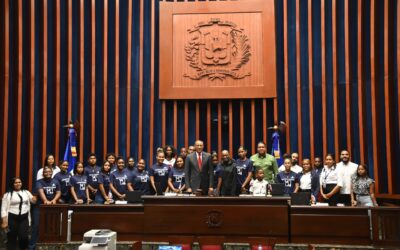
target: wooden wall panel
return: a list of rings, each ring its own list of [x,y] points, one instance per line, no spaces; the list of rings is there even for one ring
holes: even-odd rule
[[[2,166],[1,175],[1,192],[5,190],[8,179],[15,175],[29,176],[28,187],[33,187],[35,172],[40,166],[46,154],[53,153],[59,159],[63,158],[64,149],[60,143],[66,135],[59,122],[65,118],[81,121],[78,154],[81,161],[89,152],[100,152],[99,159],[103,158],[110,145],[114,145],[116,154],[136,155],[151,164],[154,160],[154,151],[159,145],[172,144],[178,148],[192,144],[192,138],[204,139],[207,151],[229,149],[234,158],[239,144],[249,148],[249,153],[255,153],[257,141],[266,141],[269,150],[271,143],[267,127],[283,119],[288,126],[281,148],[285,153],[296,147],[301,155],[309,149],[312,158],[317,150],[327,154],[328,140],[334,133],[334,153],[339,157],[339,141],[345,141],[350,152],[357,149],[361,155],[352,161],[367,163],[380,190],[387,190],[387,197],[398,195],[394,182],[400,172],[396,159],[395,144],[400,138],[394,138],[400,131],[398,117],[390,115],[400,108],[400,92],[393,93],[392,79],[398,79],[399,65],[392,69],[391,51],[398,49],[392,59],[400,60],[399,23],[400,9],[398,1],[384,1],[384,16],[376,14],[375,7],[378,1],[372,0],[369,7],[361,0],[357,0],[357,11],[350,11],[350,3],[346,1],[342,4],[339,0],[327,1],[284,1],[276,3],[276,35],[280,50],[277,68],[279,92],[276,99],[226,100],[184,100],[158,101],[159,80],[158,49],[159,2],[124,0],[87,1],[88,10],[84,11],[86,0],[79,0],[79,24],[73,24],[72,14],[76,11],[72,0],[63,5],[56,1],[54,12],[50,16],[49,1],[18,1],[17,8],[10,8],[10,0],[1,2],[1,30],[6,31],[1,34],[0,92],[3,96],[0,112],[3,118],[0,152]],[[357,93],[352,92],[349,83],[353,77],[350,69],[355,60],[351,55],[352,43],[357,43]],[[29,110],[29,146],[24,147],[21,140],[24,116],[20,115],[23,110]],[[345,62],[345,97],[338,96],[339,66],[340,61]],[[295,55],[289,55],[288,43],[290,27],[295,27]],[[376,71],[377,51],[384,51],[384,73]],[[49,22],[55,22],[55,50],[48,44],[51,33]],[[350,102],[353,95],[358,97],[358,114],[351,114]],[[27,101],[23,101],[22,84],[25,75],[29,80]],[[100,129],[104,136],[103,147],[96,146],[96,132]],[[384,100],[377,94],[379,79],[384,79]],[[67,22],[67,41],[61,41],[63,17]],[[385,108],[384,121],[378,121],[377,111],[383,102]],[[289,79],[295,78],[297,83],[295,91],[289,96]],[[73,74],[79,75],[78,94],[73,92]],[[28,39],[29,56],[23,57],[23,40]],[[338,42],[341,29],[338,24],[344,24],[345,43]],[[338,100],[345,100],[345,114],[339,114]],[[318,105],[322,106],[322,117],[315,116],[312,109]],[[384,22],[384,32],[376,32],[376,22]],[[73,59],[77,55],[79,63],[78,72],[74,74]],[[126,20],[121,20],[122,6],[128,6]],[[295,131],[288,125],[296,116],[298,125]],[[346,130],[339,130],[338,123],[343,117]],[[323,142],[322,149],[313,148],[316,140]],[[102,58],[103,69],[96,69],[96,61]],[[308,88],[309,101],[302,93],[302,86]],[[378,163],[383,156],[387,159],[387,166],[382,166]],[[115,2],[115,26],[110,12]],[[29,22],[22,22],[23,13],[29,13]],[[380,136],[385,136],[386,145],[378,145]],[[126,49],[126,65],[119,60]],[[333,81],[333,95],[329,96],[327,91]],[[126,103],[121,103],[123,97],[122,87],[126,90]],[[74,94],[78,95],[78,105],[72,105]],[[48,79],[49,69],[54,70],[54,79]],[[296,110],[289,109],[289,103],[296,101]],[[357,20],[357,31],[350,24],[351,20]],[[98,88],[103,89],[104,97],[96,95]],[[397,20],[392,20],[390,13],[397,11]],[[106,94],[111,86],[116,96]],[[56,103],[48,103],[54,93]],[[382,33],[384,45],[377,42]],[[67,63],[61,61],[62,55],[67,55]],[[28,66],[28,72],[23,72],[25,60]],[[352,123],[352,116],[358,116],[358,122]],[[315,94],[322,94],[322,101],[315,98]],[[49,105],[54,105],[54,112],[48,112]],[[303,28],[307,30],[307,37],[303,40]],[[288,12],[297,14],[295,18],[288,17]],[[364,40],[364,33],[369,25],[368,36]],[[303,121],[306,116],[310,118],[309,125]],[[90,123],[84,124],[85,117],[90,117]],[[331,114],[334,124],[327,124]],[[289,68],[297,68],[293,76]],[[99,120],[95,113],[103,111]],[[136,135],[138,144],[131,144]],[[314,126],[320,119],[322,127]],[[367,144],[369,134],[373,145]],[[67,72],[67,82],[64,77],[61,72]],[[14,112],[9,107],[16,102]],[[96,34],[104,41],[96,41]],[[85,93],[85,79],[89,87]],[[277,103],[285,103],[285,107],[279,107]],[[104,12],[104,18],[95,17]],[[115,80],[110,78],[115,70]],[[384,124],[384,131],[377,131]],[[48,131],[51,124],[55,131]],[[195,4],[207,4],[206,0]],[[365,113],[371,107],[371,115]],[[113,113],[109,112],[110,106],[114,108]],[[16,166],[7,166],[12,161]],[[295,99],[288,100],[295,93]],[[326,101],[333,97],[333,103]],[[24,34],[25,27],[30,33]],[[350,36],[354,31],[358,36]],[[128,44],[125,49],[120,44]],[[96,107],[96,103],[101,103],[101,107]],[[112,131],[109,124],[115,125]],[[301,106],[308,101],[307,107]],[[126,148],[120,148],[126,142]],[[126,109],[127,114],[120,113]]]

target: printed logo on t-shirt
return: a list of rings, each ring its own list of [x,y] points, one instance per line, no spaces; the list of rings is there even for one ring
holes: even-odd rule
[[[89,174],[89,175],[92,179],[93,182],[97,182],[97,179],[98,173],[93,173],[95,174]]]
[[[126,181],[127,177],[125,174],[123,177],[116,177],[118,178],[115,178],[119,180],[119,184],[122,185],[126,185]]]
[[[46,194],[50,195],[54,194],[54,190],[56,189],[56,185],[54,184],[51,185],[53,186],[43,187],[43,189],[46,193]]]
[[[86,182],[77,182],[78,185],[79,183],[79,189],[81,190],[85,190],[86,188]]]
[[[183,176],[181,175],[175,175],[174,177],[176,182],[182,182]]]
[[[167,171],[168,170],[163,169],[159,169],[157,170],[156,171],[158,176],[165,176]]]
[[[237,173],[238,175],[242,175],[244,170],[246,169],[246,165],[241,165],[243,166],[237,166]]]

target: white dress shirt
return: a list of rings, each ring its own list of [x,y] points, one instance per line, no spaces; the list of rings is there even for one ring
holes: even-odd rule
[[[340,162],[336,165],[338,169],[339,173],[338,181],[340,182],[342,187],[340,191],[341,194],[350,194],[351,186],[351,178],[357,171],[358,165],[354,163],[349,161],[346,165],[342,162]]]

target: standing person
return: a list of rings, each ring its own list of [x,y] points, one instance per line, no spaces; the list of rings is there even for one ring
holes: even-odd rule
[[[131,191],[135,190],[140,191],[141,191],[143,195],[149,195],[151,194],[150,189],[150,180],[149,176],[148,171],[145,170],[145,166],[146,164],[144,159],[140,159],[137,164],[137,166],[135,170],[128,181],[128,189]]]
[[[126,170],[130,175],[133,174],[133,173],[136,169],[135,165],[135,161],[133,157],[128,157],[127,160],[127,165]]]
[[[47,166],[51,168],[52,170],[52,177],[54,177],[60,170],[60,169],[55,163],[55,159],[53,154],[49,154],[45,157],[43,167],[37,171],[37,176],[36,180],[39,180],[43,178],[43,172],[44,166]]]
[[[110,189],[110,179],[111,165],[108,161],[104,161],[100,173],[98,177],[99,191],[96,193],[95,202],[99,204],[109,204],[113,203],[112,196]]]
[[[188,154],[187,149],[184,147],[183,146],[180,150],[180,156],[183,158],[184,162]]]
[[[188,155],[194,152],[195,150],[195,146],[191,145],[188,147],[188,151],[187,155]]]
[[[352,183],[351,188],[351,196],[352,206],[378,206],[375,196],[374,191],[374,180],[369,177],[368,170],[367,166],[363,164],[360,164],[357,169],[356,175],[353,176],[351,180]]]
[[[320,191],[321,195],[325,202],[328,202],[330,206],[336,206],[339,201],[339,193],[341,186],[341,185],[338,180],[339,176],[339,172],[336,166],[336,165],[333,154],[327,154],[325,158],[325,166],[321,173],[320,178]]]
[[[126,191],[128,190],[127,185],[129,175],[126,171],[125,166],[125,162],[123,158],[118,156],[117,161],[117,170],[113,172],[111,172],[110,179],[110,188],[113,194],[114,200],[124,200],[126,195]]]
[[[170,169],[169,165],[164,164],[165,156],[163,151],[158,151],[156,157],[157,162],[151,166],[153,167],[149,170],[150,182],[153,194],[160,195],[168,191],[168,181]]]
[[[218,166],[219,172],[218,182],[218,186],[217,188],[222,196],[234,196],[236,195],[236,191],[237,183],[236,184],[237,176],[237,171],[236,164],[231,158],[228,150],[223,150],[221,153],[222,159]]]
[[[211,156],[213,172],[213,185],[212,183],[213,191],[213,196],[219,196],[220,194],[219,190],[217,189],[218,185],[221,186],[221,179],[219,179],[220,174],[220,170],[218,167],[219,162],[217,152],[213,151],[212,150]]]
[[[31,203],[36,203],[36,198],[28,191],[22,188],[22,182],[20,178],[16,177],[11,180],[9,187],[9,191],[5,193],[2,199],[1,212],[1,218],[2,220],[1,229],[8,230],[7,237],[7,249],[12,250],[17,249],[18,245],[20,250],[24,250],[28,248],[29,242],[28,233],[31,220],[30,213],[30,207]]]
[[[264,142],[259,142],[257,145],[257,153],[251,156],[250,160],[253,162],[253,166],[255,170],[262,168],[264,172],[264,179],[270,183],[273,183],[276,176],[278,172],[278,166],[275,157],[267,153],[266,152],[266,146]]]
[[[84,168],[82,163],[78,161],[75,164],[73,172],[74,172],[74,176],[72,176],[70,181],[71,185],[71,195],[75,204],[82,204],[86,203],[88,204],[92,201],[89,196],[88,182],[88,178],[84,173]]]
[[[262,169],[258,169],[255,173],[256,179],[250,181],[250,188],[249,190],[250,194],[257,195],[266,195],[267,193],[267,189],[268,183],[264,178],[264,172]]]
[[[295,188],[294,193],[301,192],[309,192],[311,195],[311,202],[314,203],[316,202],[318,197],[320,185],[319,184],[319,174],[312,170],[311,163],[310,159],[306,158],[303,161],[303,171],[296,176],[295,183]]]
[[[57,173],[54,177],[54,179],[58,181],[60,185],[61,197],[59,200],[60,203],[69,203],[71,198],[70,191],[70,182],[71,174],[72,173],[68,172],[69,162],[66,160],[64,160],[60,162],[60,172]]]
[[[342,150],[340,154],[340,159],[341,161],[335,166],[338,168],[339,174],[339,181],[341,182],[340,197],[339,203],[343,203],[347,206],[351,206],[351,180],[352,176],[356,174],[358,165],[350,161],[350,155],[348,151],[346,150]]]
[[[84,169],[84,173],[86,177],[87,175],[87,181],[89,193],[89,199],[94,200],[98,191],[98,177],[100,173],[100,168],[97,164],[97,159],[95,154],[91,153],[88,158],[88,164]]]
[[[249,184],[252,178],[253,174],[253,163],[247,157],[247,149],[242,146],[241,145],[238,149],[238,154],[239,158],[236,161],[236,167],[237,171],[236,180],[237,184],[236,191],[236,195],[238,195],[242,193],[246,194],[249,188]]]
[[[188,193],[189,192],[196,192],[201,190],[202,194],[213,195],[213,170],[212,165],[211,156],[208,152],[203,152],[204,144],[200,139],[195,142],[195,152],[188,155],[185,161],[185,180]]]
[[[169,187],[172,192],[177,193],[181,193],[185,188],[185,179],[184,164],[184,160],[182,156],[178,156],[176,159],[174,166],[169,173],[168,184]]]
[[[314,171],[318,174],[319,177],[324,167],[322,163],[322,160],[320,156],[316,156],[314,159],[314,163],[313,167]]]
[[[288,195],[289,195],[294,192],[295,183],[295,179],[297,174],[293,171],[291,170],[292,164],[291,158],[285,158],[284,161],[285,171],[281,172],[279,172],[276,179],[277,179],[277,183],[283,183],[285,186],[284,193]]]
[[[116,157],[114,153],[107,153],[105,157],[105,160],[109,162],[111,166],[111,173],[117,170]]]
[[[299,156],[297,152],[294,152],[288,156],[291,158],[291,171],[295,172],[297,174],[303,171],[302,167],[298,165],[298,162]],[[278,169],[279,172],[281,172],[285,171],[285,167],[283,163]],[[285,159],[287,157],[284,155],[283,159]]]
[[[172,145],[167,145],[163,148],[164,156],[165,156],[164,160],[164,164],[168,165],[171,168],[173,168],[174,164],[175,164],[176,150]]]

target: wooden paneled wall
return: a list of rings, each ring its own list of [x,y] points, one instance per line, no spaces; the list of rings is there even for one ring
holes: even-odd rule
[[[34,183],[34,173],[41,167],[46,154],[55,154],[57,161],[63,157],[68,132],[61,126],[71,120],[80,120],[79,145],[79,157],[83,162],[90,152],[95,152],[100,160],[108,152],[145,159],[149,166],[153,161],[156,147],[170,143],[178,148],[192,144],[196,138],[204,139],[207,151],[229,149],[235,158],[238,145],[245,145],[251,154],[255,152],[257,141],[267,141],[269,151],[271,132],[266,129],[277,121],[285,120],[288,126],[281,143],[284,152],[300,152],[301,158],[319,156],[332,152],[338,156],[341,149],[348,148],[354,161],[367,163],[377,185],[377,191],[383,196],[400,197],[400,184],[394,180],[400,179],[400,114],[400,90],[398,80],[400,49],[399,29],[400,11],[398,0],[275,0],[276,10],[277,99],[262,99],[162,101],[158,98],[158,69],[158,23],[159,4],[157,0],[34,0],[26,1],[2,0],[0,6],[0,112],[3,119],[0,132],[1,192],[5,192],[7,180],[20,175],[30,189]]]

